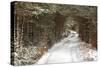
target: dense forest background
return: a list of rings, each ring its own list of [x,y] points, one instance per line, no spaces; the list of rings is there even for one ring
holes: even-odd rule
[[[32,64],[38,61],[38,60],[46,51],[52,47],[54,43],[58,42],[63,38],[62,35],[63,33],[68,31],[69,30],[73,30],[78,32],[79,34],[80,39],[85,42],[88,43],[92,44],[92,49],[97,49],[97,7],[95,6],[84,6],[74,5],[54,4],[40,3],[22,2],[14,2],[12,5],[14,10],[13,15],[14,13],[14,22],[13,20],[14,26],[14,31],[12,35],[14,36],[14,40],[13,38],[11,47],[13,48],[12,52],[12,56],[11,57],[13,62],[12,63],[12,64],[17,65],[28,64]]]

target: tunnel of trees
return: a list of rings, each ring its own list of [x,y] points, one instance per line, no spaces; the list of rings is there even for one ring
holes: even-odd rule
[[[46,51],[50,48],[51,48],[53,44],[60,40],[62,37],[62,33],[70,29],[70,30],[74,30],[78,32],[81,39],[81,40],[87,42],[85,43],[90,43],[92,44],[92,48],[96,49],[97,47],[97,18],[97,8],[94,6],[81,6],[75,5],[77,6],[70,5],[52,4],[34,3],[28,2],[30,3],[24,2],[15,2],[14,5],[14,44],[12,46],[15,48],[12,54],[15,52],[18,52],[18,57],[14,59],[17,60],[12,64],[30,64],[34,63],[39,59],[36,57],[39,57]],[[36,50],[37,52],[40,51],[40,53],[39,54],[35,54],[37,53],[33,51]],[[19,59],[23,56],[28,58],[24,58],[21,60]],[[24,61],[27,60],[27,62]],[[27,52],[27,56],[26,54]],[[34,52],[31,52],[32,51]],[[35,61],[32,61],[33,60]]]

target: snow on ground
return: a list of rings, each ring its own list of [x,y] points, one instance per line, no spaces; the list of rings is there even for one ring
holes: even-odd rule
[[[97,57],[96,53],[96,50],[91,49],[87,48],[84,47],[84,46],[81,48],[79,47],[83,44],[87,44],[83,42],[82,43],[81,45],[81,43],[80,38],[79,40],[78,33],[77,32],[70,30],[70,34],[66,37],[64,38],[59,42],[55,44],[54,45],[51,49],[49,49],[47,53],[44,54],[36,64],[43,64],[54,63],[58,63],[73,62],[78,62],[83,61],[96,60],[96,55]],[[67,33],[66,34],[67,36]],[[83,48],[85,49],[82,49]]]

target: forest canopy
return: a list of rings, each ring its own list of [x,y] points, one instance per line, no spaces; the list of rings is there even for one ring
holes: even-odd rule
[[[73,30],[79,33],[79,36],[81,40],[87,43],[88,43],[92,44],[92,48],[95,49],[97,49],[97,7],[95,6],[77,5],[58,4],[45,3],[41,3],[25,2],[14,2],[13,7],[14,5],[14,13],[13,11],[14,17],[14,41],[12,41],[12,48],[14,47],[15,48],[12,54],[13,56],[13,53],[17,52],[18,56],[15,57],[17,57],[15,62],[12,64],[30,64],[34,63],[39,59],[36,57],[41,57],[45,51],[46,51],[52,47],[54,43],[58,42],[59,41],[63,38],[62,34],[69,31],[69,30]],[[25,57],[23,59],[19,61],[19,60],[21,57]],[[40,55],[39,53],[38,51],[40,51]],[[33,59],[34,61],[31,60]],[[25,52],[26,50],[26,54]],[[26,61],[27,59],[27,63]],[[19,50],[21,51],[18,51]],[[32,51],[34,52],[31,52]],[[35,52],[36,51],[38,52]],[[35,54],[36,53],[38,54]]]

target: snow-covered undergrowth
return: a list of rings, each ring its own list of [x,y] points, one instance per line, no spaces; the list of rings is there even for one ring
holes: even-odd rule
[[[52,48],[48,50],[49,51],[45,53],[39,60],[36,64],[43,64],[54,63],[58,63],[73,62],[78,62],[87,61],[91,61],[96,60],[97,52],[96,50],[89,48],[91,45],[92,44],[88,44],[86,43],[81,41],[77,32],[70,30],[70,34],[68,34],[68,36],[64,38],[59,42],[54,44],[54,46]],[[67,35],[67,33],[64,34]]]

